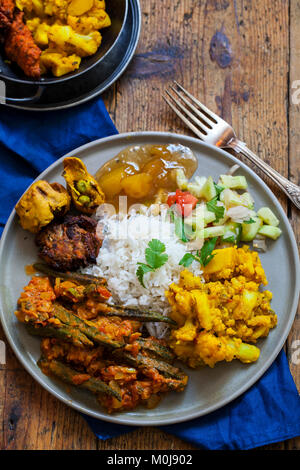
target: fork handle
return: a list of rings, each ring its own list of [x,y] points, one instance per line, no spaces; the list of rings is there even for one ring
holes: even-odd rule
[[[271,178],[282,190],[298,209],[300,209],[300,187],[290,181],[286,178],[281,175],[275,170],[267,164],[248,148],[244,142],[238,140],[234,140],[230,142],[229,146],[237,152],[243,154],[247,158],[253,163],[259,167],[265,175]]]

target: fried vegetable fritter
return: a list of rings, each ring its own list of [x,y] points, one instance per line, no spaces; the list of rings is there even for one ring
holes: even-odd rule
[[[55,269],[61,271],[70,271],[79,269],[95,262],[101,245],[101,241],[96,234],[96,230],[97,222],[89,217],[84,215],[75,216],[71,215],[66,215],[62,221],[55,221],[40,231],[37,235],[35,240],[39,250],[39,256],[48,264]]]
[[[13,1],[11,0],[0,0],[0,39],[1,43],[5,41],[5,36],[11,26],[13,21],[15,5]]]
[[[15,209],[20,219],[21,226],[26,230],[28,230],[33,233],[37,233],[41,228],[47,225],[57,216],[62,216],[70,209],[70,196],[64,187],[58,183],[49,184],[47,181],[41,180],[33,183],[17,204]]]
[[[34,42],[31,32],[24,22],[23,17],[25,13],[18,11],[15,15],[13,20],[9,28],[5,40],[5,51],[8,58],[12,61],[16,62],[28,77],[39,79],[41,74],[40,63],[41,50]]]
[[[74,206],[81,212],[91,215],[97,208],[99,206],[104,203],[105,199],[104,194],[96,180],[89,174],[84,164],[80,159],[73,157],[68,157],[64,159],[64,170],[63,175],[67,183],[67,188],[72,198]]]

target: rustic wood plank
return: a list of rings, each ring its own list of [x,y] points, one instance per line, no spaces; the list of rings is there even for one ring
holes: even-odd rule
[[[300,169],[299,160],[300,138],[300,126],[299,122],[300,108],[300,31],[299,27],[300,17],[300,2],[297,0],[290,0],[290,29],[289,33],[290,39],[290,67],[289,84],[290,88],[289,93],[289,154],[289,178],[295,183],[300,184]],[[298,390],[300,390],[300,318],[300,306],[299,308],[291,332],[288,339],[288,352],[290,368]],[[289,211],[289,216],[297,241],[299,247],[300,245],[300,230],[299,221],[300,215],[297,209],[291,207]],[[300,437],[289,441],[287,445],[289,449],[300,449]]]
[[[172,9],[167,2],[142,2],[145,25],[136,55],[126,74],[122,77],[117,86],[117,106],[113,110],[116,125],[120,132],[139,130],[158,130],[191,134],[161,100],[161,96],[167,86],[175,79],[200,98],[212,109],[233,124],[240,138],[248,143],[250,148],[281,173],[288,176],[288,121],[286,112],[287,104],[289,61],[289,4],[284,1],[272,1],[258,2],[244,1],[230,2],[221,0],[204,2],[188,1],[176,2]],[[287,203],[285,196],[266,178],[259,172],[286,209]],[[136,434],[123,437],[129,449],[136,441]],[[286,445],[281,443],[263,447],[281,449]],[[112,445],[107,441],[102,448]]]
[[[173,436],[167,434],[159,430],[158,428],[141,428],[124,435],[103,442],[99,441],[98,449],[113,450],[142,450],[146,449],[155,450],[186,450],[197,449],[192,444],[183,441]]]

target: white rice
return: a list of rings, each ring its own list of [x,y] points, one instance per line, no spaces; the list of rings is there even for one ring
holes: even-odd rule
[[[174,232],[174,224],[167,220],[165,216],[161,215],[155,216],[151,215],[136,214],[119,219],[117,215],[111,216],[99,221],[99,226],[104,227],[104,234],[103,243],[98,256],[96,265],[90,266],[83,271],[87,273],[107,278],[108,288],[112,294],[112,301],[125,306],[146,308],[167,315],[170,309],[165,293],[171,283],[178,281],[180,273],[184,268],[178,263],[188,250],[186,245],[178,239]],[[167,262],[160,268],[144,275],[145,289],[140,283],[136,275],[138,261],[146,264],[145,251],[149,242],[155,238],[164,243],[168,257]],[[149,333],[158,337],[163,337],[167,332],[166,324],[160,323],[147,324]],[[197,277],[202,275],[199,262],[194,261],[189,268]]]

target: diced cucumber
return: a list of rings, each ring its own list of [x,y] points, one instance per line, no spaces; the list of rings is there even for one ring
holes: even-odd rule
[[[188,180],[183,169],[177,169],[176,172],[176,181],[177,185],[180,190],[187,190]]]
[[[282,231],[280,228],[270,225],[263,225],[258,231],[258,233],[274,240],[277,240],[280,235],[281,235]]]
[[[240,195],[241,205],[242,205],[250,209],[253,209],[254,207],[254,201],[250,193],[248,192],[244,192],[244,193]]]
[[[224,226],[219,226],[209,227],[205,228],[203,232],[204,234],[204,239],[207,238],[209,238],[217,236],[223,236],[225,232],[225,226],[223,225]]]
[[[203,187],[203,186],[205,183],[207,179],[205,176],[195,176],[195,182],[198,186]]]
[[[254,223],[247,224],[245,223],[242,224],[242,229],[241,240],[246,242],[248,241],[252,241],[255,237],[259,230],[262,225],[262,222],[260,218],[255,216],[254,217],[250,216],[254,221]]]
[[[240,200],[240,195],[235,191],[230,190],[232,189],[226,188],[220,195],[220,200],[225,203],[226,208],[232,207],[234,206],[238,206],[242,205],[241,198]]]
[[[202,189],[207,179],[206,177],[202,177],[196,176],[193,182],[188,182],[187,186],[187,190],[193,195],[198,198],[203,197],[202,194]]]
[[[220,176],[219,182],[218,184],[222,185],[226,188],[235,189],[247,189],[248,186],[246,178],[243,176],[222,175],[221,175]]]
[[[210,223],[215,217],[215,214],[210,212],[206,215],[207,210],[205,205],[201,204],[202,205],[197,205],[196,207],[189,216],[185,217],[184,221],[186,225],[192,226],[194,230],[198,227],[202,227],[203,228],[206,223]],[[206,222],[207,219],[210,222]],[[213,219],[212,218],[213,215]]]
[[[202,188],[201,193],[201,197],[205,198],[208,202],[209,201],[214,198],[217,194],[217,192],[215,188],[214,182],[211,176],[209,177],[208,177]]]
[[[279,225],[279,221],[275,215],[270,208],[266,207],[262,207],[257,213],[258,216],[268,225],[276,227]]]
[[[199,184],[193,183],[192,182],[187,184],[187,188],[186,189],[194,196],[198,198],[202,197],[202,186],[198,185]]]
[[[224,225],[226,222],[226,220],[227,222],[229,218],[225,213],[225,216],[223,218],[218,220],[217,222],[213,222],[213,225],[216,226]]]
[[[235,243],[233,244],[239,243],[240,239],[241,239],[242,225],[238,223],[233,222],[229,222],[225,224],[225,232],[222,238],[222,241],[229,243]]]
[[[212,222],[216,219],[216,217],[215,213],[210,211],[206,209],[204,211],[204,224],[206,225]]]
[[[193,225],[195,221],[195,217],[192,212],[190,215],[184,218],[184,222],[186,225],[193,226]]]

